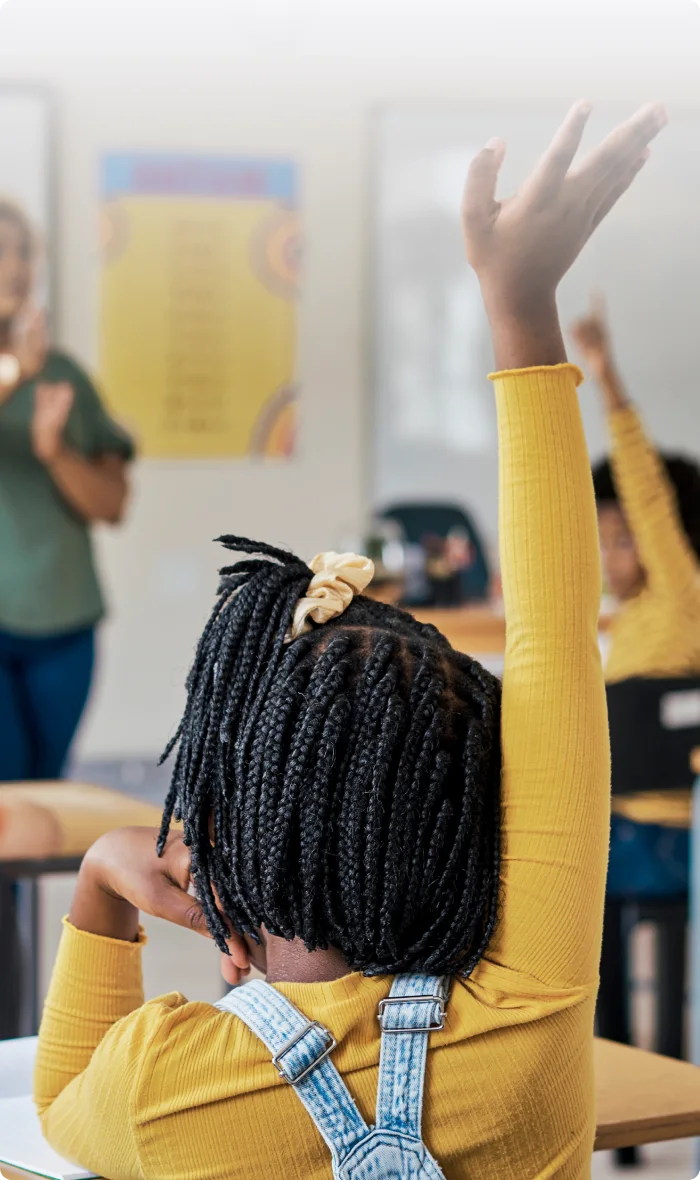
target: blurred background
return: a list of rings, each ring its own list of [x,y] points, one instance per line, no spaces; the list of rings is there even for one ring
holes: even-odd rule
[[[654,437],[662,447],[699,453],[697,309],[700,304],[700,10],[693,0],[470,3],[326,0],[99,0],[6,0],[0,10],[0,193],[22,202],[45,242],[46,265],[38,296],[48,309],[51,340],[92,374],[111,413],[134,437],[138,453],[128,514],[122,527],[96,529],[97,555],[108,602],[91,699],[72,754],[70,777],[125,789],[159,803],[168,774],[155,764],[179,718],[192,650],[213,602],[223,552],[211,540],[231,531],[290,547],[308,559],[320,549],[366,548],[378,562],[384,592],[423,608],[498,601],[496,434],[488,373],[492,358],[476,283],[463,261],[457,215],[469,158],[494,134],[511,144],[502,178],[507,189],[531,166],[573,100],[588,96],[597,106],[587,134],[592,141],[647,98],[666,101],[673,121],[637,186],[596,237],[561,292],[564,321],[583,311],[592,290],[604,289],[622,369]],[[44,961],[49,970],[70,878],[46,893]],[[592,455],[605,448],[602,418],[585,387],[581,401]],[[690,1175],[684,1146],[656,1150],[663,1176]],[[162,941],[152,990],[165,990],[180,955]],[[644,1014],[647,930],[641,929],[638,958],[641,1041],[650,1039]],[[219,994],[212,981],[194,980],[191,994]]]
[[[119,531],[99,531],[99,558],[109,602],[109,621],[101,632],[97,684],[76,749],[78,763],[149,758],[160,752],[178,716],[192,647],[212,602],[221,555],[211,538],[231,530],[288,545],[304,556],[366,536],[376,511],[406,500],[456,500],[473,518],[492,566],[496,541],[496,449],[487,338],[473,278],[462,263],[457,211],[469,155],[494,133],[513,140],[503,182],[520,177],[574,98],[588,95],[599,107],[590,137],[650,95],[668,101],[674,123],[655,150],[666,166],[651,167],[590,247],[563,294],[564,316],[579,313],[591,287],[605,288],[623,369],[659,443],[699,449],[700,419],[696,409],[695,310],[700,289],[699,243],[700,155],[696,151],[700,9],[688,0],[669,3],[483,4],[315,3],[311,0],[183,3],[8,0],[0,12],[0,63],[4,87],[29,83],[44,88],[49,112],[47,200],[51,336],[96,375],[111,411],[128,422],[140,447],[128,520]],[[146,357],[155,334],[182,331],[160,317],[145,325],[136,293],[153,281],[162,304],[179,253],[144,226],[119,291],[110,282],[109,244],[100,245],[100,221],[111,202],[105,176],[108,158],[168,156],[288,162],[304,252],[288,339],[262,342],[257,356],[281,346],[296,391],[296,437],[288,459],[212,453],[211,439],[141,436],[165,381]],[[229,320],[214,317],[199,339],[206,355],[214,337],[248,332],[234,305]],[[603,449],[603,427],[592,397],[583,397],[593,453]],[[4,156],[31,150],[6,120]],[[295,269],[291,243],[282,242],[280,268]]]

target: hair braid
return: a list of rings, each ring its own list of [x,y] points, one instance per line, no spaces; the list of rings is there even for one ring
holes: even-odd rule
[[[222,569],[218,598],[195,652],[183,718],[165,754],[177,749],[171,786],[166,799],[159,848],[163,845],[172,816],[182,818],[194,885],[216,944],[226,950],[227,922],[254,937],[263,925],[274,935],[302,939],[309,949],[337,947],[353,968],[374,974],[404,970],[469,971],[482,954],[495,923],[498,895],[500,689],[497,681],[473,660],[454,651],[442,634],[399,610],[358,595],[340,617],[287,643],[294,608],[313,577],[310,568],[291,553],[238,536],[225,536],[221,543],[245,557]]]

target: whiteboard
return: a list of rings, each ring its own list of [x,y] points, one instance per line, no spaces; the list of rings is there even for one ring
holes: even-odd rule
[[[28,215],[39,236],[44,252],[52,229],[51,128],[49,95],[40,88],[0,84],[0,197],[7,197],[21,206]],[[44,258],[41,279],[41,288],[37,293],[38,300],[46,307],[50,284],[48,269],[48,259]]]
[[[375,127],[372,274],[373,377],[372,484],[375,509],[406,498],[454,500],[471,509],[493,543],[497,532],[497,443],[493,396],[486,375],[492,366],[490,339],[476,279],[465,263],[458,212],[469,159],[491,136],[500,135],[508,144],[500,193],[512,192],[534,164],[567,109],[566,100],[558,107],[387,110],[378,116]],[[591,291],[601,290],[607,299],[618,359],[629,388],[656,439],[665,447],[700,454],[700,153],[695,149],[700,135],[700,112],[671,109],[671,124],[653,146],[651,159],[631,190],[598,231],[561,287],[560,306],[564,326],[585,308]],[[606,449],[605,430],[593,386],[583,386],[581,400],[589,446],[595,457]],[[582,150],[586,149],[634,109],[609,107],[594,113]]]

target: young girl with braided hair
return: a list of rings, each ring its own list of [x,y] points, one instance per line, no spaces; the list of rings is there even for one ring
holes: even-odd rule
[[[574,166],[589,107],[575,106],[537,168],[512,200],[497,202],[494,195],[505,145],[492,140],[469,168],[463,215],[468,258],[479,276],[494,339],[501,467],[501,543],[508,640],[503,686],[434,630],[360,594],[371,571],[364,559],[326,553],[309,566],[289,553],[236,536],[223,542],[243,557],[223,571],[220,596],[195,656],[162,831],[126,830],[99,840],[84,861],[47,1001],[37,1060],[36,1098],[45,1133],[58,1149],[113,1180],[342,1176],[582,1180],[589,1172],[594,1130],[592,1047],[609,815],[609,767],[604,690],[597,644],[600,573],[593,493],[576,392],[579,373],[566,360],[556,309],[556,287],[597,225],[633,180],[666,116],[658,106],[645,108]],[[268,978],[235,988],[219,1007],[188,1002],[177,992],[143,1004],[139,908],[197,929],[216,941],[231,985],[254,963]],[[182,820],[183,834],[168,829],[171,816]]]

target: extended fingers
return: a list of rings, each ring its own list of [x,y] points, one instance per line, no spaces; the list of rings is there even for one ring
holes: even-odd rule
[[[554,189],[562,183],[574,159],[580,145],[584,130],[592,110],[590,102],[581,101],[572,107],[556,133],[543,156],[523,187],[534,198],[540,193]]]
[[[622,174],[616,183],[600,194],[599,198],[596,202],[593,220],[592,229],[595,229],[629,188],[649,157],[647,152],[630,167]]]
[[[662,104],[648,104],[637,111],[632,117],[621,124],[612,132],[585,158],[580,167],[572,173],[572,178],[584,189],[591,193],[600,188],[605,187],[607,195],[629,177],[630,170],[641,160],[648,145],[667,123],[669,119]]]
[[[482,231],[491,224],[494,212],[496,187],[499,173],[505,154],[505,143],[499,139],[492,139],[473,159],[469,167],[462,204],[462,215],[466,233]]]

